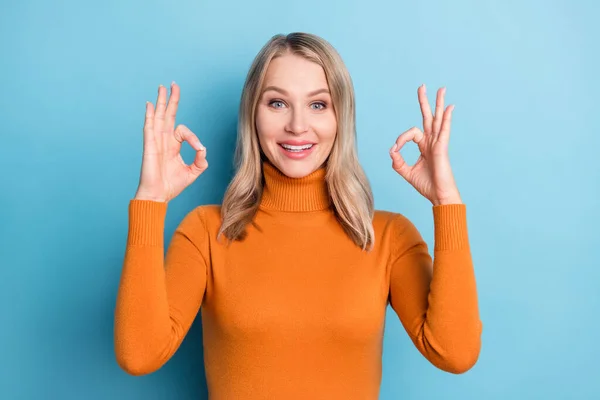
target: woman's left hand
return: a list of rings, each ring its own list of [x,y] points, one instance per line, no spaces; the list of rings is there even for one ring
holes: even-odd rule
[[[437,93],[435,115],[433,116],[427,99],[425,85],[421,85],[417,92],[423,118],[423,131],[416,127],[411,128],[400,135],[389,152],[393,161],[392,168],[397,172],[434,205],[453,204],[458,204],[462,203],[459,192],[454,179],[449,160],[448,147],[452,112],[455,106],[448,106],[444,112],[444,102],[445,88],[440,88]],[[413,166],[408,165],[399,152],[408,141],[413,141],[417,144],[421,154]]]

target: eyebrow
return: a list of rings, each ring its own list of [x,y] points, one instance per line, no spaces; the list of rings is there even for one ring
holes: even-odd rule
[[[289,93],[285,90],[276,86],[268,86],[263,90],[263,94],[268,91],[271,90],[279,92],[287,96]],[[325,93],[329,94],[330,93],[328,89],[324,88],[320,89],[318,89],[307,94],[310,98],[311,97],[321,93]]]

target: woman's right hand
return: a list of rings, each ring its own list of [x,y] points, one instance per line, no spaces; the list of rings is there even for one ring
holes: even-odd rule
[[[151,102],[147,102],[144,128],[143,153],[141,172],[138,188],[134,199],[167,202],[176,197],[208,168],[208,163],[206,159],[206,150],[194,133],[184,125],[178,125],[175,129],[175,121],[180,95],[180,88],[174,81],[171,86],[171,95],[167,106],[167,90],[165,86],[159,85],[156,110]],[[186,165],[180,154],[183,141],[187,141],[196,152],[194,163]]]

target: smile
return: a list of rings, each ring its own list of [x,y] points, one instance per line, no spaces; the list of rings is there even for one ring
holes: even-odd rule
[[[279,146],[282,150],[283,154],[289,158],[294,159],[301,159],[306,157],[312,153],[316,146],[316,144],[292,145],[281,143],[280,142]]]
[[[314,144],[310,144],[299,146],[290,145],[286,144],[280,144],[280,146],[289,151],[293,151],[296,152],[306,150],[312,148]]]

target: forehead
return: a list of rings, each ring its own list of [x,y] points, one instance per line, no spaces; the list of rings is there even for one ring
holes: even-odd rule
[[[287,54],[273,59],[268,66],[263,87],[270,86],[277,86],[288,91],[293,91],[297,93],[309,92],[317,89],[328,88],[325,72],[321,66],[300,56],[292,54]]]

